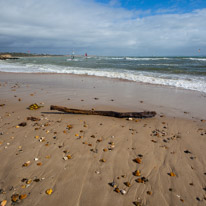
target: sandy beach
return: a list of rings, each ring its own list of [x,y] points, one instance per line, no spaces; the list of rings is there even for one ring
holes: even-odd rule
[[[205,94],[191,91],[136,83],[125,81],[72,75],[0,73],[0,186],[0,199],[1,205],[29,205],[36,206],[55,205],[103,206],[124,205],[153,206],[206,205],[206,125]],[[153,118],[143,119],[121,119],[110,117],[66,114],[56,111],[49,110],[51,104],[75,108],[86,109],[124,111],[136,112],[145,110],[156,111],[157,115]],[[29,105],[36,103],[42,107],[37,110],[28,110]]]

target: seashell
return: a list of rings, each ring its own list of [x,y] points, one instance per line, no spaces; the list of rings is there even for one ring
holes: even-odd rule
[[[18,124],[16,127],[17,128],[19,128]]]
[[[51,195],[53,192],[53,190],[51,189],[47,189],[45,193],[48,195]]]
[[[141,164],[142,160],[140,158],[136,158],[135,161],[136,163]]]
[[[19,194],[13,194],[11,197],[12,202],[17,202],[19,198]]]
[[[103,149],[104,153],[105,152],[109,150],[106,148]]]
[[[3,200],[2,202],[1,200],[1,206],[5,206],[7,204],[7,200]]]
[[[132,121],[134,119],[132,118],[128,118],[129,121]]]
[[[120,193],[120,190],[117,186],[114,190],[115,192]]]
[[[97,139],[97,142],[102,142],[102,139]]]
[[[175,177],[177,175],[175,173],[171,172],[169,174],[171,177]]]
[[[134,173],[135,176],[140,176],[141,174],[139,170],[136,170]]]
[[[39,162],[38,161],[37,166],[41,166],[42,164],[43,163]]]
[[[129,182],[125,182],[125,185],[128,187],[132,186],[131,185],[131,183]]]
[[[126,191],[122,189],[121,191],[120,189],[121,194],[124,195],[126,194]]]
[[[36,139],[39,139],[39,136],[35,136]]]
[[[91,142],[89,145],[88,143],[88,146],[92,146]]]
[[[95,171],[96,174],[100,174],[100,172],[99,171]]]
[[[75,134],[76,137],[79,137],[79,134]]]
[[[34,158],[35,161],[38,161],[38,158]]]
[[[27,194],[22,194],[24,195],[20,195],[19,198],[21,200],[26,199],[27,198]]]

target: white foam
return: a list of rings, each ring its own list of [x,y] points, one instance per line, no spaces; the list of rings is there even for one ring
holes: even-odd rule
[[[126,57],[126,60],[139,61],[144,61],[157,60],[165,60],[170,59],[165,57],[159,58],[153,58],[141,57],[143,58],[137,57]]]
[[[183,58],[186,59],[197,61],[206,61],[206,58]]]
[[[154,84],[169,86],[180,88],[188,89],[190,90],[194,90],[206,93],[206,77],[199,76],[183,75],[166,74],[155,72],[136,71],[134,70],[106,69],[100,68],[102,69],[83,68],[75,67],[62,66],[46,64],[41,65],[33,64],[28,64],[12,63],[4,62],[0,61],[0,71],[5,72],[29,73],[59,73],[83,75],[88,75],[92,76],[105,77],[111,78],[122,79],[138,82]]]

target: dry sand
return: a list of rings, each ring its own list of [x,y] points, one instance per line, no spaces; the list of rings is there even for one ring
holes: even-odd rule
[[[7,205],[22,205],[43,206],[47,205],[54,206],[59,205],[64,206],[69,205],[93,206],[100,205],[105,206],[122,205],[126,206],[139,205],[155,206],[206,205],[206,121],[200,116],[185,118],[195,110],[182,111],[183,117],[170,116],[164,111],[174,111],[167,105],[163,107],[164,115],[159,112],[155,118],[136,120],[117,119],[109,117],[64,114],[49,110],[50,104],[57,103],[65,106],[69,104],[82,108],[97,108],[131,110],[131,107],[122,107],[118,105],[112,105],[111,96],[107,96],[107,105],[100,89],[92,91],[92,87],[87,89],[92,96],[82,92],[85,96],[78,96],[78,91],[70,87],[68,93],[72,91],[74,96],[68,94],[57,84],[53,85],[47,80],[48,76],[44,76],[45,81],[35,83],[35,77],[32,82],[26,75],[14,82],[16,75],[11,74],[0,78],[0,159],[0,201],[7,200]],[[37,110],[27,110],[28,105],[36,102],[44,107]],[[142,102],[137,104],[140,109],[148,108],[148,103]],[[39,121],[26,120],[29,117],[38,117]],[[152,104],[152,109],[162,109]],[[15,198],[13,194],[26,195]],[[19,126],[21,122],[26,122],[26,126]],[[140,172],[139,176],[135,176],[136,171]],[[51,194],[45,194],[50,189]],[[88,81],[86,77],[83,81]],[[65,103],[64,99],[69,101]],[[95,100],[94,97],[100,98]]]

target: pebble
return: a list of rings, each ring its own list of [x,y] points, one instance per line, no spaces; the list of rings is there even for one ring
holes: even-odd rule
[[[120,189],[121,194],[124,195],[126,194],[126,191],[122,189],[121,191]]]
[[[6,206],[7,202],[7,200],[3,200],[2,202],[1,200],[1,206]]]
[[[53,190],[51,189],[47,189],[45,193],[48,195],[51,195],[53,192]]]

